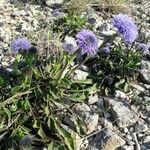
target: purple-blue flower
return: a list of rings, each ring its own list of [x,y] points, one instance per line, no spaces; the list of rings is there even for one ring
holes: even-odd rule
[[[54,17],[61,17],[59,18],[64,17],[64,13],[59,11],[60,10],[55,9],[57,10],[55,10],[51,12]]]
[[[128,44],[132,44],[136,39],[138,35],[138,29],[131,17],[127,16],[129,15],[121,14],[117,14],[119,15],[114,16],[113,21],[113,25],[122,36],[125,43]]]
[[[108,46],[105,47],[101,50],[106,54],[110,53],[110,47]]]
[[[107,54],[110,53],[110,47],[111,47],[110,43],[107,43],[105,47],[103,48],[102,49],[103,53]]]
[[[77,51],[78,47],[76,47],[72,44],[70,43],[64,42],[62,46],[65,51],[69,53],[75,53],[73,52]]]
[[[17,53],[21,50],[28,50],[31,46],[31,44],[28,39],[24,38],[17,38],[19,39],[14,39],[16,40],[12,41],[11,46],[11,49],[15,52],[13,53]]]
[[[138,43],[138,49],[144,53],[148,53],[149,49],[148,45],[147,45],[143,43]]]
[[[92,31],[86,29],[82,29],[76,36],[77,41],[76,39],[78,45],[81,50],[82,55],[84,54],[91,55],[95,55],[98,49],[98,41],[95,35]]]

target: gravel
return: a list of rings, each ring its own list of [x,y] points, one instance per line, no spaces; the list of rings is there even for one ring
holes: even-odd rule
[[[88,128],[83,131],[88,135],[87,139],[84,139],[82,143],[80,142],[77,149],[82,150],[97,150],[101,149],[110,150],[120,147],[120,150],[146,150],[150,149],[150,131],[149,133],[150,125],[150,105],[146,105],[150,102],[150,64],[149,60],[142,60],[142,68],[140,71],[139,82],[131,84],[132,88],[131,94],[127,94],[120,91],[116,91],[114,97],[108,97],[100,96],[96,93],[92,93],[88,100],[88,103],[76,104],[73,109],[78,116],[83,118]],[[25,36],[30,34],[35,33],[49,25],[57,15],[54,13],[55,9],[53,7],[54,5],[61,6],[64,0],[58,0],[56,4],[54,0],[46,0],[47,6],[43,7],[36,5],[19,3],[18,1],[10,1],[0,0],[0,68],[3,67],[9,69],[8,67],[13,63],[14,59],[10,49],[10,43],[15,37]],[[132,15],[135,19],[138,25],[142,27],[141,33],[137,41],[147,43],[150,47],[150,2],[145,0],[143,2],[137,1],[131,4],[132,10]],[[104,36],[112,33],[110,22],[109,18],[106,22],[104,15],[100,12],[96,12],[91,9],[88,14],[89,22],[95,26],[93,30],[100,33],[99,42],[101,43]],[[86,79],[89,74],[87,70],[77,70],[75,73],[75,79]],[[72,126],[72,122],[69,123],[68,126]],[[114,146],[109,148],[109,145]]]

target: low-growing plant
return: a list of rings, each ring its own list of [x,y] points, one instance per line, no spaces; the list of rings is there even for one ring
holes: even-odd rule
[[[90,92],[96,90],[96,86],[92,84],[92,80],[89,79],[85,80],[77,80],[73,79],[74,72],[84,61],[79,64],[72,66],[73,61],[76,57],[76,53],[69,54],[65,52],[59,53],[56,55],[48,53],[44,56],[40,56],[36,53],[36,49],[30,45],[29,41],[25,38],[16,40],[12,43],[12,48],[16,56],[12,71],[9,75],[9,77],[6,81],[2,75],[0,78],[0,90],[2,93],[0,96],[0,117],[1,121],[0,126],[0,149],[7,149],[12,148],[20,150],[25,137],[28,136],[29,143],[34,144],[38,142],[42,145],[49,145],[49,147],[54,147],[58,149],[65,150],[75,150],[75,144],[73,135],[63,126],[63,120],[64,116],[68,114],[73,116],[74,114],[71,109],[76,102],[82,102],[86,99]]]
[[[90,28],[90,24],[87,22],[87,18],[83,16],[78,15],[71,13],[67,14],[64,18],[60,18],[54,21],[53,25],[52,25],[54,33],[55,32],[63,32],[68,35],[74,36],[76,32],[83,28]]]
[[[129,88],[129,83],[134,80],[137,79],[138,72],[138,68],[140,65],[140,61],[142,56],[140,52],[139,52],[134,49],[126,48],[126,49],[120,46],[122,45],[117,45],[112,48],[109,49],[111,49],[109,53],[106,53],[102,50],[101,49],[96,58],[89,60],[89,65],[88,65],[91,69],[91,76],[95,82],[99,83],[100,88],[101,88],[106,91],[105,92],[106,94],[110,93],[113,94],[113,92],[117,89],[122,90],[126,92],[128,92]]]
[[[28,145],[46,146],[50,149],[67,150],[75,150],[76,146],[74,136],[77,132],[81,137],[84,136],[84,123],[81,118],[74,113],[72,109],[77,102],[84,102],[92,91],[97,91],[97,85],[107,93],[113,93],[115,89],[122,89],[127,92],[130,81],[135,79],[140,62],[141,57],[148,52],[148,46],[142,43],[136,43],[136,39],[138,36],[138,28],[130,17],[124,14],[115,15],[112,21],[113,26],[116,31],[113,35],[105,37],[101,45],[99,46],[98,38],[93,32],[86,28],[86,20],[71,13],[64,18],[61,18],[63,22],[54,26],[62,33],[67,26],[68,31],[64,34],[73,36],[67,39],[71,39],[71,41],[65,41],[63,37],[59,36],[62,43],[62,49],[57,42],[52,46],[48,43],[48,47],[43,55],[37,52],[37,48],[33,47],[26,38],[20,38],[12,42],[11,47],[15,56],[15,60],[10,71],[0,67],[0,70],[0,134],[0,149],[22,149]],[[74,77],[75,71],[81,67],[85,62],[90,69],[90,73],[89,78],[82,80],[77,79]],[[74,128],[67,127],[64,118],[66,115],[71,116],[71,120],[73,120]],[[53,52],[51,51],[56,43],[56,46],[61,50]],[[138,45],[138,47],[141,51],[136,49],[135,45]],[[79,60],[78,56],[83,56]],[[48,41],[50,38],[48,32]]]
[[[112,94],[116,89],[120,89],[126,92],[129,90],[129,86],[131,81],[135,81],[137,78],[138,74],[138,70],[140,66],[140,62],[142,57],[148,52],[148,47],[144,44],[140,44],[135,41],[138,35],[138,29],[131,18],[126,15],[122,14],[119,14],[114,17],[112,21],[114,27],[115,27],[117,32],[110,36],[106,36],[105,39],[101,45],[98,52],[97,56],[88,60],[87,64],[91,70],[91,76],[96,83],[99,83],[99,88],[105,90],[105,94],[111,93]],[[121,34],[121,38],[117,38],[120,36]]]

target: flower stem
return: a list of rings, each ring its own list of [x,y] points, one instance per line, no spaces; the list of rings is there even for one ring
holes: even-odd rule
[[[74,73],[76,69],[83,65],[89,58],[90,57],[86,57],[83,61],[80,62],[82,63],[80,63],[71,70],[67,76],[68,78]]]

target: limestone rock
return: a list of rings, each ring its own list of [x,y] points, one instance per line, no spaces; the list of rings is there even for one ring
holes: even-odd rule
[[[63,0],[46,0],[46,3],[48,6],[61,5],[63,4]]]
[[[135,124],[138,119],[138,118],[137,114],[130,109],[128,104],[127,103],[122,101],[121,99],[115,98],[111,99],[107,98],[104,99],[106,107],[110,109],[109,110],[112,115],[118,126],[118,127],[123,128],[130,126]]]
[[[124,145],[125,143],[125,141],[115,133],[111,130],[110,129],[106,129],[96,134],[90,143],[90,146],[94,148],[93,149],[95,148],[95,150],[114,150],[119,147]]]
[[[87,128],[83,129],[86,134],[90,134],[92,132],[96,129],[98,123],[99,115],[95,113],[93,113],[90,107],[83,103],[82,104],[80,103],[78,104],[76,104],[73,108],[74,112],[80,117],[82,118],[86,125],[86,127]]]

